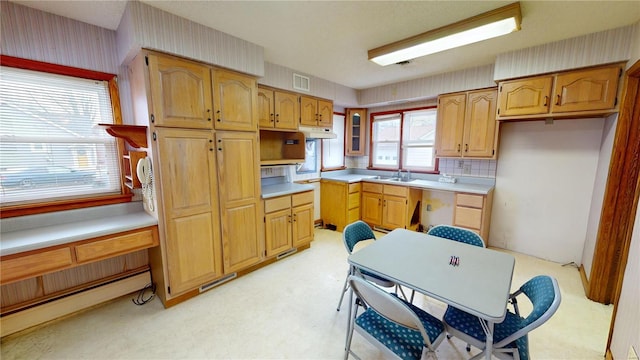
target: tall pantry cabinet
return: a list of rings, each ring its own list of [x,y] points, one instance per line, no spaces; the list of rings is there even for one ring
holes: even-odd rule
[[[256,81],[252,77],[200,63],[149,51],[143,51],[132,61],[129,68],[136,124],[148,124],[157,204],[156,209],[161,236],[160,246],[150,252],[153,280],[157,285],[157,293],[167,307],[199,293],[200,288],[261,261],[264,249],[258,220],[261,216],[260,199],[259,153],[256,106]]]

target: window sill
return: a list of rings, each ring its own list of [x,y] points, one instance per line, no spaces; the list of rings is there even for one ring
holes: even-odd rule
[[[95,197],[84,199],[72,199],[36,204],[9,205],[0,207],[0,219],[39,214],[68,210],[108,205],[131,202],[132,194],[117,194],[99,197]]]

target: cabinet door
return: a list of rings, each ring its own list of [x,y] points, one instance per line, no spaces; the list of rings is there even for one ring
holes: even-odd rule
[[[323,100],[319,99],[317,107],[318,109],[318,126],[327,128],[331,128],[333,123],[333,104],[331,101]]]
[[[551,76],[546,76],[517,80],[500,82],[499,87],[499,94],[498,117],[539,114],[545,114],[549,112],[552,78]]]
[[[219,189],[224,266],[225,273],[234,272],[252,265],[261,260],[261,250],[258,221],[261,217],[259,208],[260,194],[260,178],[257,134],[249,132],[216,132],[216,142],[218,166]]]
[[[464,144],[463,157],[491,157],[494,155],[495,137],[497,123],[496,118],[496,104],[497,90],[488,90],[486,91],[469,92],[467,96],[463,143]]]
[[[609,109],[614,108],[620,70],[618,66],[611,67],[571,72],[557,75],[554,87],[554,95],[552,109],[552,113],[598,110]]]
[[[362,220],[370,224],[377,225],[382,225],[382,194],[375,193],[363,192],[362,195],[361,212],[362,216]]]
[[[298,128],[299,110],[298,95],[275,91],[275,128],[296,130]]]
[[[407,208],[407,201],[405,197],[389,196],[385,195],[383,199],[383,227],[391,229],[400,228],[406,228]]]
[[[213,150],[213,135],[211,131],[162,128],[156,128],[158,164],[154,178],[161,192],[160,204],[164,213],[166,251],[169,285],[172,296],[194,288],[222,275],[222,259],[220,242],[217,185],[215,157]]]
[[[149,54],[149,78],[153,111],[151,121],[157,126],[189,128],[200,128],[209,129],[213,128],[212,117],[211,77],[209,67],[176,58]]]
[[[346,113],[346,150],[345,148],[346,155],[352,156],[357,155],[361,156],[365,154],[365,125],[367,120],[366,109],[348,109]]]
[[[261,88],[257,88],[257,111],[258,123],[260,128],[273,128],[275,120],[274,99],[274,91],[267,89]]]
[[[445,157],[452,156],[456,157],[461,156],[463,133],[466,98],[466,94],[452,94],[439,97],[438,101],[436,141],[436,155]]]
[[[298,247],[309,243],[313,240],[314,234],[314,227],[313,204],[305,204],[293,208],[292,211],[293,221],[292,225],[293,229],[293,246]]]
[[[318,103],[317,99],[304,96],[300,96],[300,124],[310,126],[317,126],[318,122]]]
[[[292,217],[290,208],[276,212],[265,214],[265,229],[266,251],[266,256],[271,256],[276,255],[289,249],[293,246],[292,237]]]
[[[214,76],[214,89],[215,129],[221,130],[257,131],[257,108],[256,104],[257,94],[257,89],[256,80],[249,76],[223,70],[213,70]]]
[[[321,198],[320,202],[321,206],[320,210],[323,223],[329,225],[335,225],[337,231],[341,231],[347,225],[345,217],[346,217],[347,201],[347,184],[345,183],[323,180],[321,183]]]

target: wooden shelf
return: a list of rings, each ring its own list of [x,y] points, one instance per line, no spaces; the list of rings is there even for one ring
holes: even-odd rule
[[[106,130],[108,134],[115,137],[122,138],[131,146],[135,148],[147,148],[147,136],[146,132],[147,128],[146,126],[129,125],[119,124],[97,124]]]

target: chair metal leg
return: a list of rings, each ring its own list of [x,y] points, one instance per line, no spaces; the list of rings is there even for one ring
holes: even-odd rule
[[[415,290],[412,290],[411,297],[409,301],[411,303],[413,303],[415,292]]]
[[[398,289],[399,290],[403,297],[406,301],[409,301],[409,299],[404,292],[401,286],[400,286],[396,284],[396,293]]]
[[[341,306],[345,293],[348,289],[349,285],[348,284],[348,278],[352,273],[351,269],[349,269],[347,276],[346,276],[339,302],[336,310],[339,311],[340,311]]]

